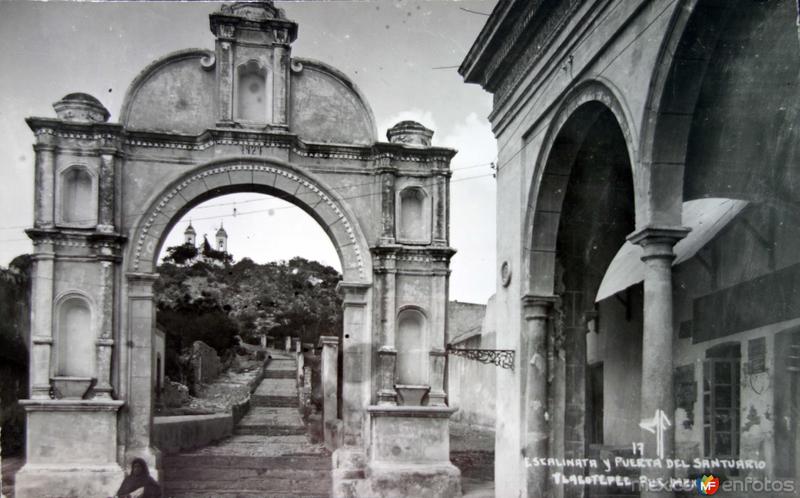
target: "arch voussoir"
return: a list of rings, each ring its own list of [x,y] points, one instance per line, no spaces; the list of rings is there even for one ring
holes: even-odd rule
[[[143,217],[135,232],[135,239],[130,272],[151,272],[155,267],[155,260],[164,238],[179,214],[219,190],[246,190],[251,189],[274,194],[297,204],[315,218],[332,239],[342,260],[342,266],[346,280],[367,282],[371,276],[364,257],[367,252],[366,241],[353,216],[348,216],[347,210],[328,187],[290,165],[269,161],[248,161],[240,162],[205,165],[187,174],[162,193]]]

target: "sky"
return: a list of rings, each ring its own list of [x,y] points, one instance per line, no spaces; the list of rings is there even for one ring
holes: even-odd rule
[[[292,47],[292,55],[324,61],[347,74],[365,95],[375,114],[379,138],[385,141],[385,130],[402,119],[417,120],[435,131],[433,144],[459,150],[451,164],[451,245],[458,250],[451,263],[450,299],[483,303],[495,292],[495,184],[489,164],[496,160],[496,144],[486,117],[491,109],[491,96],[478,86],[465,84],[454,68],[460,64],[483,25],[497,0],[435,0],[427,1],[375,0],[371,1],[276,2],[299,27],[299,35]],[[5,266],[16,256],[33,250],[23,230],[33,224],[33,135],[23,120],[29,116],[56,117],[51,105],[69,92],[86,92],[98,98],[111,113],[110,122],[116,122],[128,84],[146,65],[165,54],[185,48],[213,48],[214,38],[208,28],[208,14],[220,8],[220,2],[39,2],[0,2],[0,67],[5,68],[0,77],[0,263]],[[247,257],[259,262],[287,259],[297,255],[340,267],[333,245],[318,225],[305,213],[282,200],[253,194],[238,194],[210,200],[187,213],[168,237],[164,247],[182,242],[185,226],[191,218],[201,240],[204,233],[211,239],[221,221],[229,234],[229,248],[236,258]]]

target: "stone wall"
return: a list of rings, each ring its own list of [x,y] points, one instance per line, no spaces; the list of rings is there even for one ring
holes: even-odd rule
[[[221,370],[221,362],[215,350],[201,341],[194,341],[192,348],[192,355],[191,360],[195,383],[207,383],[215,379],[219,374]]]
[[[496,371],[499,367],[450,354],[448,358],[448,383],[449,405],[458,409],[451,420],[456,423],[493,429],[495,424]],[[448,329],[449,343],[453,348],[468,349],[495,349],[495,340],[492,297],[487,305],[482,305],[467,303],[449,303]]]
[[[232,413],[222,413],[220,414],[184,416],[154,417],[152,439],[155,446],[165,453],[175,453],[185,450],[202,447],[232,435],[234,426],[234,419]]]

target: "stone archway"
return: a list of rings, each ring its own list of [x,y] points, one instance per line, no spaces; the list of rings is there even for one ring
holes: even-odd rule
[[[153,393],[136,390],[136,383],[153,375],[149,352],[156,312],[152,286],[159,275],[154,273],[162,244],[174,224],[191,208],[204,201],[226,194],[240,192],[258,192],[278,197],[293,203],[308,213],[329,236],[339,256],[343,273],[342,289],[369,289],[372,283],[372,261],[364,256],[369,253],[369,246],[360,224],[340,194],[317,178],[293,165],[274,159],[231,158],[204,164],[190,170],[155,195],[150,205],[131,227],[132,238],[123,262],[126,272],[127,285],[123,287],[123,301],[128,300],[128,311],[126,344],[134,344],[128,350],[128,366],[121,369],[129,373],[127,460],[140,456],[150,461],[154,468],[158,468],[158,454],[151,445],[151,430],[153,403]],[[359,411],[367,406],[363,394],[349,386],[344,390],[343,419],[354,438],[362,431]],[[344,352],[351,368],[366,369],[368,365],[354,365],[347,352],[370,342],[368,330],[351,327],[347,331],[348,346]],[[365,310],[350,310],[350,314],[362,312],[369,308],[369,295],[365,295]]]
[[[201,166],[184,175],[157,196],[156,200],[135,225],[134,234],[127,258],[129,272],[152,272],[164,237],[179,216],[200,202],[229,193],[245,191],[265,193],[293,202],[315,219],[330,237],[340,257],[345,281],[356,283],[371,283],[371,263],[366,255],[369,251],[367,240],[357,221],[340,195],[307,172],[303,172],[295,166],[273,159],[227,159]]]
[[[23,402],[28,412],[28,458],[16,481],[17,497],[112,495],[132,458],[142,457],[157,473],[160,453],[151,443],[154,365],[152,346],[155,317],[153,290],[157,254],[170,227],[193,205],[221,194],[252,190],[281,197],[301,207],[325,229],[341,257],[344,279],[340,284],[343,301],[341,445],[333,455],[334,495],[377,496],[389,495],[460,496],[459,471],[448,461],[448,420],[454,409],[448,407],[444,379],[449,262],[455,250],[449,247],[449,163],[456,151],[431,145],[432,130],[406,120],[387,131],[388,142],[378,142],[372,110],[354,83],[337,70],[317,61],[290,57],[298,26],[270,2],[228,4],[210,15],[215,50],[184,50],[163,57],[140,72],[128,89],[118,123],[108,123],[109,113],[94,96],[72,93],[54,105],[58,118],[28,118],[36,139],[35,225],[27,232],[35,244],[30,399]],[[94,339],[93,369],[86,378],[59,378],[50,357],[62,340],[54,331],[53,298],[65,295],[84,295],[90,303],[86,345]],[[428,394],[421,404],[403,404],[396,391],[395,357],[413,353],[427,366]],[[428,317],[417,335],[425,350],[396,335],[398,312],[411,306]],[[245,109],[254,102],[269,108]],[[259,94],[236,99],[248,90]],[[413,192],[412,203],[401,192]]]
[[[522,304],[525,327],[520,349],[523,360],[522,382],[524,455],[586,459],[587,401],[586,397],[587,357],[584,320],[592,314],[595,295],[604,270],[635,225],[635,205],[637,201],[634,163],[637,153],[625,110],[608,86],[591,80],[577,87],[559,109],[550,124],[533,177],[526,216],[526,246]],[[546,467],[529,466],[525,482],[528,496],[548,496],[558,491]]]

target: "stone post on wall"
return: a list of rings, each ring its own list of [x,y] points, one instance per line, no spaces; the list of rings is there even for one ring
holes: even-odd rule
[[[526,352],[520,363],[525,362],[522,367],[527,370],[524,399],[525,424],[524,443],[525,456],[529,458],[544,457],[548,456],[548,380],[547,349],[548,324],[557,298],[553,296],[541,296],[527,295],[522,298],[525,323],[525,343],[522,351]],[[547,497],[548,467],[542,466],[529,466],[526,470],[526,480],[527,496],[534,498],[543,498]]]
[[[322,348],[321,361],[321,369],[323,404],[323,421],[325,446],[330,450],[334,450],[339,446],[340,430],[341,423],[338,418],[338,401],[337,397],[338,385],[338,355],[339,339],[334,336],[321,336],[319,342]]]
[[[127,273],[129,318],[128,355],[130,359],[130,374],[127,395],[128,415],[130,419],[127,437],[126,462],[138,457],[144,459],[154,474],[160,467],[160,451],[151,445],[152,417],[154,399],[153,386],[154,371],[153,356],[153,341],[155,325],[155,306],[153,286],[158,277],[156,273]]]
[[[296,348],[296,362],[297,368],[296,372],[297,382],[297,387],[301,389],[303,381],[304,363],[304,355],[302,345],[299,341]]]
[[[342,394],[340,411],[342,420],[341,435],[341,445],[333,452],[333,496],[342,496],[352,492],[347,483],[355,476],[363,475],[366,464],[364,448],[366,424],[366,410],[371,401],[372,389],[371,379],[372,359],[372,339],[369,333],[370,310],[368,303],[372,284],[340,282],[337,289],[342,297],[343,308],[342,369]]]
[[[287,353],[291,352],[292,344],[292,338],[288,336],[285,339],[285,350]]]
[[[662,424],[663,438],[659,446],[653,434],[642,429],[642,440],[644,444],[644,458],[674,458],[674,425],[673,360],[673,334],[672,263],[675,257],[673,250],[674,245],[688,234],[688,228],[670,228],[647,227],[629,235],[628,240],[644,248],[642,259],[645,264],[644,293],[644,321],[642,358],[641,415],[643,422],[649,421]],[[648,469],[643,473],[650,479],[669,479],[674,472],[665,466],[661,469]],[[668,495],[662,491],[642,490],[641,497],[661,497]],[[656,452],[660,446],[662,454]]]

